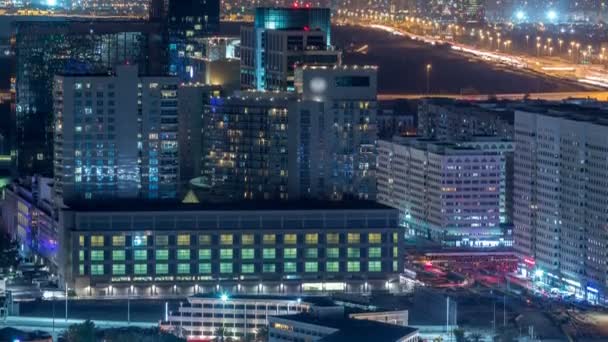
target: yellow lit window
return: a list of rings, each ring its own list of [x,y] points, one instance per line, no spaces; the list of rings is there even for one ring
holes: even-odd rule
[[[255,243],[255,239],[253,234],[243,234],[241,237],[241,241],[242,245],[251,245]]]
[[[296,244],[297,242],[297,235],[295,234],[285,234],[284,237],[284,244]]]
[[[91,236],[91,246],[94,247],[103,247],[104,245],[104,236],[100,235],[94,235],[96,236]]]
[[[358,233],[348,233],[347,240],[349,244],[360,243],[360,234]]]
[[[377,244],[382,242],[382,237],[380,233],[372,233],[368,234],[368,242],[371,244]]]
[[[393,242],[398,242],[398,238],[399,234],[397,233],[393,233]]]
[[[318,244],[318,234],[316,233],[310,233],[305,235],[305,243],[308,244]]]
[[[327,233],[326,236],[327,244],[338,244],[339,242],[339,234],[335,233]]]
[[[189,246],[190,244],[190,235],[188,234],[179,234],[177,237],[177,245],[182,246]]]
[[[206,235],[199,235],[198,240],[199,241],[199,245],[207,245],[211,244],[211,237],[212,236],[204,234]]]
[[[125,236],[113,236],[112,239],[112,245],[115,246],[125,246]]]
[[[275,244],[276,240],[276,235],[274,234],[264,234],[263,237],[263,243],[266,244]]]
[[[395,257],[395,258],[399,256],[398,249],[398,247],[393,247],[393,257]]]
[[[233,243],[233,235],[231,234],[221,234],[220,237],[220,244],[225,245],[232,245]]]
[[[79,245],[80,247],[84,247],[85,243],[85,237],[82,235],[80,235],[79,238]]]

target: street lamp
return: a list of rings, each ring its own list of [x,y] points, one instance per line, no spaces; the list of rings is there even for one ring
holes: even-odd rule
[[[426,67],[426,90],[427,94],[430,94],[430,73],[432,69],[432,65],[431,64],[427,64]]]

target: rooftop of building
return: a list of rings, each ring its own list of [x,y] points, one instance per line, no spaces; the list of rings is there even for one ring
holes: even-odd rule
[[[302,302],[312,304],[320,307],[324,307],[337,306],[329,297],[323,296],[306,296],[298,297],[291,295],[270,295],[266,294],[260,295],[232,294],[225,294],[227,303],[232,300],[273,301]],[[194,299],[216,299],[221,300],[223,294],[219,293],[202,293],[188,297]]]
[[[141,211],[151,212],[158,211],[273,211],[295,211],[318,210],[396,210],[373,201],[355,200],[331,201],[311,200],[269,201],[247,201],[224,203],[209,203],[205,202],[197,203],[183,203],[178,201],[170,200],[149,201],[147,200],[125,200],[115,199],[113,200],[105,200],[91,201],[79,200],[68,203],[66,210],[89,212]]]
[[[487,143],[494,140],[487,137],[483,137],[478,140],[474,140],[458,142],[444,141],[433,139],[417,137],[405,137],[395,136],[390,142],[403,146],[409,146],[414,148],[432,153],[443,155],[477,155],[496,154],[498,151],[491,149],[484,149],[483,147],[477,148],[470,143]],[[496,137],[495,140],[497,142],[512,143],[512,141],[506,140]]]
[[[608,126],[608,108],[596,105],[587,105],[574,103],[552,102],[534,102],[530,103],[524,103],[514,106],[516,110],[520,111],[540,114],[548,116],[570,120],[590,123],[604,126]]]
[[[513,102],[500,100],[472,101],[457,100],[449,98],[425,98],[421,103],[443,107],[455,113],[468,114],[493,114],[498,116],[507,122],[512,124],[514,121],[514,111],[512,107]]]
[[[277,316],[278,318],[302,323],[316,325],[340,330],[319,340],[323,342],[344,341],[356,342],[361,341],[390,342],[397,341],[404,337],[415,333],[418,329],[411,327],[406,327],[390,324],[373,321],[352,319],[344,317],[340,317],[330,316],[326,317],[307,313],[299,313],[301,314]]]

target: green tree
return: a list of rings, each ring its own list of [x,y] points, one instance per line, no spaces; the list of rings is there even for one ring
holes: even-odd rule
[[[19,244],[17,240],[12,238],[8,233],[4,231],[0,231],[0,272],[7,272],[11,268],[16,268],[19,264],[21,260],[19,254]]]
[[[259,328],[257,332],[255,341],[258,342],[264,342],[268,341],[268,327],[266,326],[261,327],[263,328]]]
[[[64,337],[67,342],[95,342],[95,326],[93,322],[87,319],[85,322],[78,324],[74,324],[69,326],[68,330],[64,333]]]

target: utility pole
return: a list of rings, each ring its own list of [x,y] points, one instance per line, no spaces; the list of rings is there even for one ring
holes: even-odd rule
[[[131,293],[132,285],[128,288],[127,303],[127,308],[128,310],[127,315],[128,325],[130,325],[130,297]]]
[[[68,287],[66,282],[65,287],[65,320],[67,323],[68,319]]]
[[[503,295],[503,327],[506,327],[506,295]]]
[[[53,315],[52,324],[52,330],[54,334],[55,328],[55,296],[53,296],[52,299],[52,317]]]
[[[493,328],[495,334],[496,332],[496,302],[494,298],[493,303]]]

